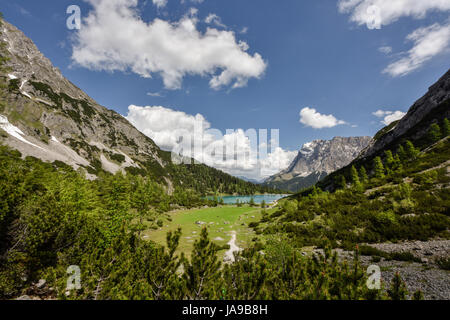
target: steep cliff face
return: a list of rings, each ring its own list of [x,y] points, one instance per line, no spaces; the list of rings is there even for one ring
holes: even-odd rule
[[[430,87],[428,92],[413,105],[405,116],[399,121],[381,130],[374,138],[369,145],[361,154],[359,158],[362,159],[372,157],[380,151],[388,148],[403,139],[417,140],[423,137],[428,131],[430,124],[450,116],[450,107],[449,103],[450,95],[450,69],[432,86]]]
[[[276,175],[269,178],[265,181],[265,185],[275,186],[279,188],[294,191],[311,186],[327,175],[347,165],[358,156],[361,151],[370,143],[372,137],[352,137],[346,138],[340,137],[336,137],[331,140],[318,140],[304,144],[297,156],[289,167],[285,170]]]
[[[1,75],[8,86],[2,92],[1,117],[0,126],[7,134],[2,134],[5,143],[19,150],[24,156],[34,156],[49,162],[62,161],[76,168],[83,167],[91,174],[95,174],[100,168],[113,173],[131,167],[137,168],[147,164],[163,168],[166,164],[160,155],[160,151],[153,141],[138,131],[122,116],[99,105],[91,98],[65,78],[22,32],[4,20],[1,27],[2,55],[8,58]]]

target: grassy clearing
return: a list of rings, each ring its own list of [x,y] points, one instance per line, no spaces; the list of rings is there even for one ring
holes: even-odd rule
[[[178,253],[183,252],[188,256],[193,248],[194,241],[198,239],[201,231],[202,227],[207,226],[210,237],[215,243],[222,246],[228,243],[231,239],[231,231],[236,231],[237,235],[237,239],[236,243],[239,247],[244,248],[249,246],[252,240],[256,235],[252,229],[248,228],[249,223],[261,220],[261,208],[245,206],[241,207],[231,206],[221,206],[223,207],[179,211],[171,213],[163,219],[164,223],[163,227],[156,230],[147,230],[144,234],[148,240],[152,240],[160,244],[165,244],[167,232],[175,230],[180,227],[183,233],[180,242]],[[202,222],[205,224],[199,225],[195,222]],[[224,254],[225,250],[221,250],[220,254]]]

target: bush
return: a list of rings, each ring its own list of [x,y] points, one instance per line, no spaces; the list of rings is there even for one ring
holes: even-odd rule
[[[441,269],[446,270],[450,270],[450,257],[442,257],[437,259],[436,258],[436,263]]]
[[[390,254],[390,260],[402,261],[411,262],[416,262],[420,263],[422,262],[421,259],[415,256],[410,252],[394,252]]]

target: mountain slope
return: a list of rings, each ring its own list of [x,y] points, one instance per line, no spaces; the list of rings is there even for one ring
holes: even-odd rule
[[[428,92],[416,102],[413,105],[405,116],[399,121],[392,123],[381,130],[376,134],[369,144],[351,164],[331,174],[318,184],[318,187],[329,190],[334,188],[336,178],[341,175],[350,178],[350,170],[353,165],[357,167],[364,166],[368,169],[372,169],[372,160],[377,156],[384,157],[385,150],[390,150],[394,153],[397,151],[400,145],[404,145],[406,141],[410,141],[417,147],[423,150],[430,145],[428,134],[431,124],[437,124],[442,125],[443,119],[450,118],[450,70],[448,70],[437,82],[430,87]]]
[[[405,116],[397,122],[393,123],[380,131],[371,142],[369,146],[361,154],[360,158],[364,158],[371,157],[379,151],[385,149],[389,146],[394,144],[402,138],[407,138],[413,141],[418,140],[426,134],[430,124],[450,115],[450,109],[448,103],[450,96],[450,70],[448,70],[434,85],[430,87],[428,92],[413,105]]]
[[[33,156],[48,162],[62,162],[86,172],[87,177],[93,179],[101,172],[114,173],[120,171],[149,176],[158,182],[166,184],[169,191],[178,186],[185,188],[193,188],[202,193],[220,192],[227,193],[235,192],[246,193],[268,190],[240,180],[215,169],[202,165],[176,165],[172,163],[170,153],[162,151],[152,140],[140,132],[121,115],[100,105],[64,77],[38,49],[33,42],[19,30],[5,21],[1,19],[1,41],[0,54],[4,63],[1,69],[0,75],[3,85],[0,91],[0,141],[18,150],[25,156]]]
[[[267,179],[264,183],[270,186],[285,190],[295,191],[312,186],[329,174],[347,165],[358,156],[361,151],[366,148],[371,139],[370,137],[352,137],[346,138],[340,137],[336,137],[331,140],[317,140],[304,144],[297,156],[289,167],[285,170]]]

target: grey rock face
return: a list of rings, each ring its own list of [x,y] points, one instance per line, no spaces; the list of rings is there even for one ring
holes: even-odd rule
[[[329,174],[351,163],[359,154],[362,150],[368,146],[372,138],[370,137],[351,137],[347,138],[341,137],[336,137],[331,140],[317,140],[304,144],[297,156],[289,167],[278,174],[267,179],[265,183],[269,184],[273,182],[287,182],[293,179],[306,178],[316,174],[314,179],[310,180],[307,184],[312,185],[321,177],[325,174]]]
[[[406,133],[431,113],[442,103],[450,98],[450,70],[448,70],[445,75],[440,78],[437,83],[430,87],[428,92],[413,105],[408,112],[399,122],[394,128],[376,140],[372,140],[368,147],[362,152],[359,158],[364,158],[369,157],[382,150],[388,145]],[[418,130],[414,133],[416,137],[423,136],[428,128],[424,128],[423,130]]]

